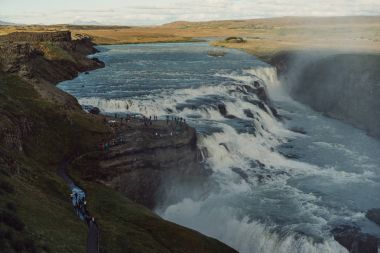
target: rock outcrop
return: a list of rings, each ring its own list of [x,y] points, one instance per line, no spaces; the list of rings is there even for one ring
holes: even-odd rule
[[[82,72],[95,69],[105,65],[95,58],[93,59],[88,58],[87,55],[97,52],[93,44],[89,38],[85,37],[79,40],[71,40],[70,32],[52,32],[50,33],[15,33],[3,36],[0,36],[0,66],[3,71],[7,73],[16,73],[28,79],[35,79],[39,81],[45,81],[54,84],[64,80],[71,79],[77,76],[78,72]]]
[[[111,146],[108,151],[91,154],[80,161],[77,167],[81,172],[83,178],[97,181],[123,193],[126,196],[134,201],[152,209],[156,206],[158,202],[165,193],[171,187],[170,183],[182,179],[188,182],[193,179],[199,181],[206,177],[208,172],[202,166],[200,162],[202,157],[196,145],[197,139],[195,129],[183,124],[174,131],[173,126],[163,121],[153,121],[152,125],[146,126],[139,120],[131,120],[127,123],[122,125],[119,122],[114,125],[115,131],[115,137],[109,142]]]
[[[0,86],[6,90],[1,91],[2,98],[0,102],[9,106],[13,103],[17,104],[17,100],[13,101],[20,92],[25,96],[25,99],[36,99],[36,105],[40,98],[52,102],[58,106],[71,110],[80,112],[82,111],[80,106],[75,98],[54,86],[57,82],[75,77],[79,71],[82,71],[102,67],[103,63],[92,59],[88,59],[86,55],[96,52],[94,45],[89,39],[83,38],[72,42],[70,32],[55,32],[51,33],[15,33],[0,37]],[[24,153],[25,139],[36,132],[36,122],[33,121],[31,115],[25,115],[25,111],[31,109],[17,105],[21,107],[9,108],[2,106],[0,109],[0,141],[5,149],[13,152]],[[13,75],[21,77],[26,82],[24,83]],[[4,94],[14,92],[15,94],[9,97]],[[26,84],[31,85],[34,89],[23,86]],[[14,85],[13,90],[9,85]],[[59,52],[61,54],[53,54]]]
[[[2,146],[8,150],[11,150],[21,152],[23,151],[23,138],[31,133],[32,128],[33,124],[32,122],[28,121],[26,117],[16,117],[10,113],[0,108],[0,141],[2,142]]]
[[[375,237],[365,233],[361,232],[359,228],[343,225],[332,230],[335,240],[339,242],[343,246],[351,253],[378,253],[378,243],[379,239]]]
[[[0,36],[0,41],[19,42],[28,42],[32,43],[37,42],[44,42],[48,41],[53,42],[70,42],[71,40],[71,32],[69,31],[58,31],[54,32],[14,32],[6,35]]]
[[[226,42],[231,43],[245,43],[246,41],[244,38],[240,37],[229,37],[225,39]]]
[[[81,72],[98,68],[104,67],[104,64],[95,58],[91,59],[86,56],[97,51],[89,38],[85,37],[79,40],[71,40],[71,34],[68,32],[27,33],[14,33],[0,37],[0,70],[6,73],[16,74],[31,83],[43,98],[56,102],[68,108],[79,109],[80,107],[75,98],[65,93],[51,85],[66,80],[74,78]]]
[[[367,211],[366,216],[367,218],[375,223],[379,226],[380,226],[380,208],[376,208],[378,209],[372,209]]]

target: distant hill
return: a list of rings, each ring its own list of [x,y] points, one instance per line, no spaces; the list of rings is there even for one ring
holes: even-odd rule
[[[368,24],[379,24],[380,20],[380,16],[352,16],[330,17],[297,17],[285,17],[267,18],[257,19],[235,20],[221,20],[201,21],[197,22],[181,21],[177,21],[169,23],[162,25],[162,27],[171,28],[204,28],[211,29],[215,28],[240,29],[263,28],[275,27],[282,26],[324,26],[343,25],[347,26],[349,25]]]
[[[14,23],[2,21],[0,19],[0,25],[17,25]]]
[[[97,21],[93,20],[74,20],[76,21],[72,22],[72,25],[87,25],[102,26],[103,24]]]

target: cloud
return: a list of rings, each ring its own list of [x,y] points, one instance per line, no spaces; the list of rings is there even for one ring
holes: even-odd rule
[[[306,4],[304,0],[195,0],[191,1],[177,0],[157,0],[152,4],[145,3],[143,0],[140,5],[112,6],[112,0],[110,0],[109,8],[96,8],[95,3],[93,8],[85,9],[64,9],[57,11],[48,11],[30,12],[24,11],[21,13],[14,12],[0,13],[0,17],[8,21],[23,23],[71,23],[75,20],[91,20],[105,24],[137,25],[160,24],[179,20],[198,21],[232,19],[242,19],[287,16],[334,16],[357,15],[380,15],[380,0],[330,0],[308,1]]]

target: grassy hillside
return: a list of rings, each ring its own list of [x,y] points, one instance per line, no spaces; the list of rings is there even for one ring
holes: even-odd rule
[[[78,116],[78,112],[66,112],[55,105],[40,98],[31,85],[21,80],[17,77],[0,73],[0,136],[7,139],[12,138],[21,138],[23,152],[2,141],[0,147],[0,169],[1,177],[0,206],[2,219],[0,221],[0,252],[84,252],[87,229],[85,224],[79,222],[72,209],[68,200],[69,192],[66,186],[56,173],[58,162],[74,148],[81,149],[89,148],[84,143],[92,146],[91,139],[101,136],[107,131],[92,119]],[[27,124],[29,130],[19,135],[10,131],[24,127]],[[68,136],[74,136],[78,141]]]
[[[54,60],[69,61],[75,64],[77,62],[76,61],[72,55],[65,50],[61,48],[53,43],[49,42],[44,42],[40,44],[41,51],[45,54],[43,56],[47,59],[52,61]]]

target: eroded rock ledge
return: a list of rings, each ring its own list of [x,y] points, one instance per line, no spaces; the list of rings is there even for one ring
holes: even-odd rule
[[[0,36],[0,41],[20,42],[24,41],[25,42],[43,42],[47,41],[56,42],[70,42],[71,40],[71,32],[69,31],[58,31],[56,32],[15,32],[2,36]]]
[[[0,70],[6,73],[18,75],[33,85],[37,92],[44,98],[62,105],[68,108],[77,109],[81,109],[75,98],[51,85],[66,80],[73,79],[79,74],[77,73],[104,67],[104,63],[95,58],[88,58],[87,56],[97,51],[90,39],[86,37],[76,40],[71,40],[71,33],[68,31],[61,32],[29,33],[13,33],[6,35],[0,37]]]
[[[99,182],[121,192],[130,199],[151,209],[155,207],[158,201],[165,191],[174,177],[178,180],[185,179],[187,182],[193,178],[205,178],[209,172],[202,167],[200,162],[202,157],[196,145],[197,139],[196,130],[184,124],[175,127],[173,122],[159,121],[153,121],[151,125],[145,126],[143,122],[137,119],[132,119],[125,123],[121,124],[118,122],[113,125],[114,131],[113,136],[110,141],[104,142],[110,145],[109,150],[101,151],[88,154],[78,161],[75,166],[85,179]]]
[[[22,89],[26,99],[40,96],[41,98],[54,103],[59,107],[73,111],[83,112],[80,106],[74,97],[53,86],[60,81],[74,78],[79,72],[104,67],[103,63],[96,59],[91,59],[86,56],[97,51],[93,44],[89,38],[83,38],[79,40],[72,40],[70,31],[56,32],[36,33],[32,32],[14,33],[0,37],[0,85],[6,88],[6,83],[15,85],[14,90]],[[9,109],[0,108],[0,141],[10,150],[14,150],[19,152],[23,152],[23,139],[35,131],[35,122],[28,117],[19,112],[17,116],[11,113]],[[28,84],[33,86],[34,90],[21,87],[18,77],[20,77]],[[66,120],[70,121],[68,115]],[[21,108],[20,112],[26,108]],[[11,97],[8,99],[15,99]]]

